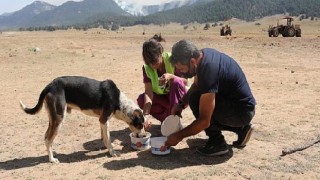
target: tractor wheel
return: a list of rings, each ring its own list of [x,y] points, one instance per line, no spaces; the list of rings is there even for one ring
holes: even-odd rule
[[[290,37],[294,37],[295,35],[295,29],[293,27],[289,27],[286,31],[287,36]]]
[[[269,37],[272,37],[272,31],[269,31],[268,34]]]
[[[278,37],[279,36],[279,32],[278,29],[274,29],[273,31],[273,35],[274,37]]]

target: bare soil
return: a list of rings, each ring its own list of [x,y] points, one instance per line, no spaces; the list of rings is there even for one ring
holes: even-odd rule
[[[317,137],[320,131],[320,21],[293,21],[300,24],[302,31],[302,38],[269,38],[266,31],[269,24],[276,24],[278,17],[270,17],[254,22],[245,22],[234,19],[227,22],[233,30],[232,37],[219,37],[219,26],[203,31],[204,24],[189,24],[186,30],[182,25],[172,24],[161,26],[138,26],[121,28],[118,32],[96,29],[85,31],[72,30],[49,32],[3,32],[0,36],[0,80],[1,84],[0,101],[1,114],[0,119],[0,179],[214,179],[320,179],[320,144],[318,143],[306,149],[281,157],[282,148],[299,146]],[[256,130],[247,146],[241,150],[230,147],[230,154],[218,157],[202,157],[195,152],[196,147],[205,144],[207,136],[203,133],[185,139],[172,149],[171,154],[164,156],[152,155],[150,151],[135,151],[130,146],[129,130],[124,122],[111,118],[111,134],[114,147],[122,156],[110,158],[100,139],[100,131],[98,119],[75,111],[68,115],[54,143],[54,148],[61,163],[57,164],[49,163],[44,143],[44,134],[48,125],[48,118],[44,108],[39,114],[33,116],[25,114],[19,107],[19,99],[29,106],[34,106],[43,87],[56,77],[66,75],[81,75],[99,80],[112,79],[125,94],[135,101],[138,95],[144,90],[141,68],[143,64],[141,52],[142,43],[156,33],[161,33],[166,40],[164,46],[166,51],[170,51],[173,44],[181,39],[188,39],[194,42],[199,48],[212,47],[235,58],[244,70],[257,102],[256,115],[253,120]],[[183,112],[183,126],[189,125],[194,119],[189,108]],[[160,123],[154,120],[151,132],[154,136],[160,135]],[[223,132],[229,145],[236,139],[235,135],[229,132]],[[146,34],[142,35],[143,30]]]

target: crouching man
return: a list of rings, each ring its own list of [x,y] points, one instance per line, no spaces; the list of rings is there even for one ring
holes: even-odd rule
[[[255,113],[255,108],[256,102],[253,96],[246,78],[242,70],[236,61],[227,55],[216,50],[208,48],[200,50],[191,42],[186,40],[181,40],[174,45],[172,49],[171,63],[188,78],[194,77],[194,82],[191,87],[178,104],[176,104],[172,110],[172,114],[180,114],[183,108],[189,105],[196,119],[184,129],[169,136],[165,144],[167,146],[173,146],[179,143],[182,139],[199,133],[204,130],[209,138],[205,146],[197,148],[197,152],[203,155],[211,156],[227,154],[229,150],[228,146],[221,131],[226,130],[231,131],[237,134],[238,139],[232,143],[234,147],[243,148],[248,142],[253,131],[253,127],[251,121]]]

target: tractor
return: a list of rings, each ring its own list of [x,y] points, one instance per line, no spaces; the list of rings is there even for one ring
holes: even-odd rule
[[[296,36],[297,37],[301,37],[301,32],[300,25],[294,25],[292,24],[293,18],[288,16],[286,17],[282,18],[287,20],[287,25],[281,25],[277,24],[277,26],[270,25],[268,31],[269,38],[270,37],[278,37],[279,34],[282,34],[283,37],[292,37]]]

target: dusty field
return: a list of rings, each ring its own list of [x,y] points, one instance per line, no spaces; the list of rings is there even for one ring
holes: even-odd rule
[[[96,29],[85,32],[81,31],[33,32],[5,32],[0,35],[0,80],[1,84],[0,101],[1,112],[0,123],[0,179],[214,179],[320,179],[320,142],[309,148],[286,156],[280,156],[283,148],[298,146],[316,138],[320,131],[320,22],[301,21],[302,38],[269,38],[266,31],[268,24],[277,23],[273,18],[260,20],[261,25],[236,21],[229,22],[233,30],[232,38],[219,37],[219,27],[211,28],[207,31],[202,31],[203,25],[195,24],[184,30],[182,26],[173,24],[164,27],[156,26],[136,26],[123,29],[118,33]],[[111,135],[114,147],[122,156],[114,158],[109,156],[100,139],[99,121],[75,111],[68,115],[58,136],[55,140],[54,147],[61,164],[49,163],[43,139],[48,123],[47,113],[43,110],[37,115],[31,116],[22,112],[19,107],[19,99],[23,100],[26,105],[31,106],[35,105],[42,88],[55,77],[65,75],[82,75],[100,80],[113,79],[121,90],[134,100],[143,90],[141,67],[143,63],[141,55],[141,44],[155,33],[161,33],[166,38],[165,49],[170,51],[172,44],[181,39],[193,40],[199,48],[212,47],[229,54],[237,60],[244,70],[258,104],[253,122],[256,126],[256,130],[246,148],[241,150],[233,148],[227,156],[209,158],[200,156],[195,151],[196,147],[205,143],[206,136],[203,132],[195,136],[187,138],[172,149],[172,154],[165,156],[155,156],[149,151],[137,152],[130,148],[129,130],[124,123],[113,119],[110,124],[112,129]],[[187,125],[194,120],[189,109],[183,112],[183,124]],[[154,120],[152,132],[155,137],[159,133],[159,123]],[[237,137],[233,134],[225,132],[226,139],[229,144]],[[147,35],[141,35],[144,29]],[[41,51],[33,52],[37,47]]]

